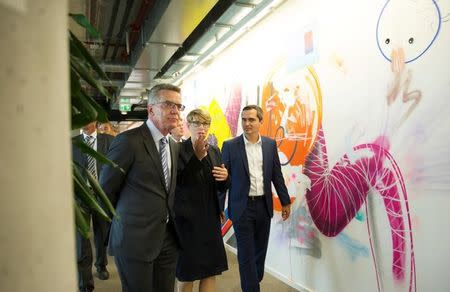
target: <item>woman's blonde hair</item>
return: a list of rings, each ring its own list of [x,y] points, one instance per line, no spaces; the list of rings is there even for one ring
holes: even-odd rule
[[[194,119],[197,121],[202,122],[211,123],[211,118],[210,114],[206,111],[198,108],[191,111],[189,113],[186,118],[187,122],[190,123],[194,121]]]

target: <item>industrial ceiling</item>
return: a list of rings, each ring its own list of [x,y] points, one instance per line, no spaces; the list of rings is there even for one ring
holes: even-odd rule
[[[94,56],[112,82],[102,81],[114,97],[109,101],[93,89],[89,89],[89,93],[107,110],[111,121],[138,120],[146,120],[146,90],[159,82],[179,83],[194,67],[207,60],[211,53],[229,44],[231,40],[239,36],[238,31],[242,31],[261,17],[263,11],[268,11],[283,1],[265,0],[234,1],[230,0],[91,0],[71,0],[70,5],[71,13],[84,13],[90,22],[102,34],[102,39],[92,39],[82,30],[74,31]],[[82,2],[81,5],[74,2]]]

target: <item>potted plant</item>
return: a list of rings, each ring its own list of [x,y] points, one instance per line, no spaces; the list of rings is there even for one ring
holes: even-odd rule
[[[71,124],[72,130],[79,129],[91,122],[95,121],[104,122],[108,121],[106,112],[92,97],[88,95],[82,85],[81,80],[93,87],[108,99],[111,97],[108,91],[97,78],[104,80],[110,80],[90,54],[79,39],[69,30],[70,58],[70,81],[71,103]],[[75,219],[77,229],[83,236],[88,237],[90,228],[89,222],[86,221],[82,213],[81,205],[102,216],[105,220],[110,221],[112,217],[116,215],[114,208],[97,181],[85,167],[73,162],[72,167],[73,171],[73,175]],[[75,141],[73,147],[77,147],[83,152],[92,156],[100,162],[111,164],[118,167],[115,163],[109,160],[103,155],[94,150],[85,143],[81,141]],[[77,23],[86,29],[90,36],[95,38],[99,38],[99,34],[96,30],[89,22],[85,16],[81,14],[69,14]],[[89,181],[90,188],[87,181]]]

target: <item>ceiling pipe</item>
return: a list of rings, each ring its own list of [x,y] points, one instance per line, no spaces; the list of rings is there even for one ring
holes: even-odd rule
[[[117,36],[117,42],[122,42],[123,37],[128,19],[131,11],[132,5],[133,7],[134,0],[127,0],[127,2],[124,14],[123,14],[119,32]],[[111,58],[111,60],[115,60],[119,47],[117,46],[115,46]]]
[[[181,47],[177,50],[156,75],[154,79],[162,78],[163,76],[171,66],[188,52],[200,39],[211,26],[214,25],[227,9],[232,6],[235,1],[231,0],[223,0],[217,2],[214,6],[197,26],[191,34],[187,38],[183,43]]]
[[[105,72],[116,72],[125,73],[129,73],[131,72],[131,68],[128,64],[112,63],[101,63],[100,66]]]
[[[116,22],[118,9],[119,8],[120,0],[115,0],[113,7],[112,14],[112,15],[109,22],[107,35],[105,37],[105,45],[102,59],[105,60],[108,52],[109,46],[111,39],[113,30]]]
[[[96,82],[100,83],[102,86],[107,87],[114,87],[121,88],[125,85],[125,81],[121,80],[107,80],[97,79]],[[87,86],[88,84],[88,83],[82,80],[80,82],[82,86]]]
[[[167,0],[155,0],[152,8],[145,19],[139,34],[137,34],[137,40],[142,39],[141,44],[137,43],[132,50],[130,56],[130,64],[133,68],[135,66],[144,49],[146,43],[150,38],[157,26],[162,16],[166,10],[169,5],[171,1]]]
[[[140,33],[139,33],[147,16],[153,7],[153,6],[156,2],[152,0],[145,0],[141,2],[141,7],[139,8],[139,12],[135,20],[130,26],[131,31],[129,35],[129,39],[128,39],[130,47],[130,50],[133,50],[139,38]]]

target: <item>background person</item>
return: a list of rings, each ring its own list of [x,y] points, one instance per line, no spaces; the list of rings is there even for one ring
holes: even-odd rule
[[[171,135],[171,136],[176,142],[180,142],[184,141],[185,130],[183,120],[181,116],[179,117],[179,121],[176,127],[170,131]]]
[[[109,278],[109,273],[107,269],[107,257],[106,253],[107,245],[107,236],[109,227],[109,223],[105,221],[102,217],[95,213],[91,213],[88,208],[82,206],[85,216],[86,221],[90,223],[92,219],[96,257],[95,265],[96,269],[95,276],[101,280],[105,280]],[[77,258],[78,278],[78,284],[80,291],[90,291],[94,290],[94,282],[92,272],[93,257],[90,239],[83,237],[77,230],[76,237]],[[91,122],[82,129],[83,133],[73,138],[74,141],[79,140],[83,141],[91,147],[105,156],[108,151],[109,147],[113,138],[111,135],[97,133],[96,128],[96,122]],[[72,146],[72,150],[73,160],[88,170],[95,178],[99,177],[101,170],[101,164],[92,157],[80,151],[76,146]]]

